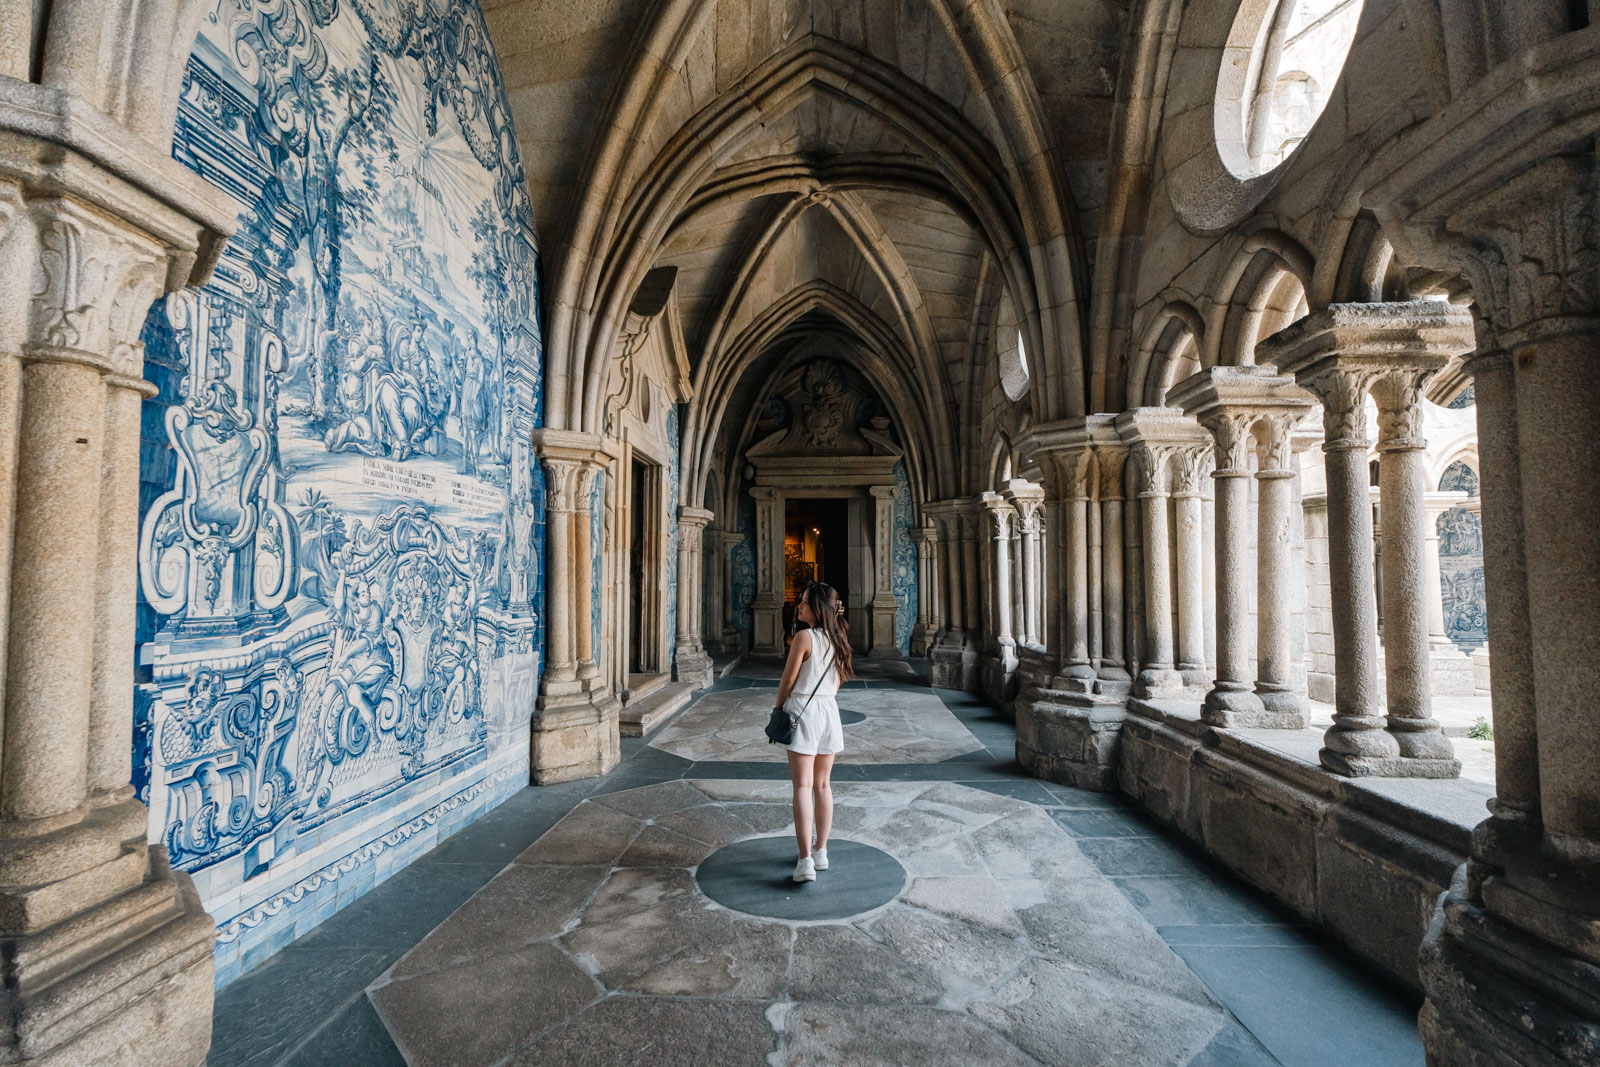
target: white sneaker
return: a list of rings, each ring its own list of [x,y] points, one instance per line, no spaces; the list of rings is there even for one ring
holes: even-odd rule
[[[797,883],[812,882],[816,881],[816,867],[812,856],[799,858],[793,876],[793,881]]]
[[[828,853],[826,848],[819,848],[814,850],[813,856],[815,868],[818,872],[829,869],[829,862]]]

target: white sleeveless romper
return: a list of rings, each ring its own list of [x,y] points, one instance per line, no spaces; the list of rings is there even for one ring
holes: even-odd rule
[[[788,747],[789,751],[803,755],[836,754],[843,750],[843,737],[838,704],[836,698],[839,685],[833,649],[826,641],[815,640],[812,631],[802,631],[812,643],[811,655],[802,663],[796,684],[784,707],[789,714],[798,718],[793,741]]]

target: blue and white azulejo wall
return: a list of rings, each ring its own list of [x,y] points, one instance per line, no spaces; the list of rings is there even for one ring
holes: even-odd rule
[[[240,223],[211,284],[158,302],[145,329],[147,373],[160,392],[144,406],[140,545],[141,602],[134,786],[150,806],[150,834],[195,881],[218,925],[218,984],[228,982],[528,781],[528,721],[536,696],[542,644],[543,478],[529,451],[542,396],[533,221],[503,88],[477,0],[210,0],[187,71],[173,155],[237,199]]]

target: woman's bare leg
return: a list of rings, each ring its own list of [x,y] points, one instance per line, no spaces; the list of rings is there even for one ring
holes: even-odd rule
[[[831,771],[835,758],[833,754],[820,754],[815,757],[812,790],[812,797],[815,817],[817,848],[822,850],[826,848],[832,824],[834,807],[830,781]]]
[[[792,787],[792,800],[795,832],[801,858],[812,855],[811,841],[813,829],[813,765],[817,757],[789,752],[788,758]],[[831,821],[831,799],[828,813]]]

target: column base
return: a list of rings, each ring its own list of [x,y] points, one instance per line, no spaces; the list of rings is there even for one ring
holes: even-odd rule
[[[1262,683],[1257,683],[1256,692],[1266,713],[1275,725],[1268,728],[1303,729],[1310,725],[1310,715],[1307,697],[1303,693],[1286,689],[1282,690],[1263,688]]]
[[[165,848],[145,846],[143,821],[137,822],[137,836],[121,841],[117,856],[54,884],[61,917],[35,932],[7,938],[6,992],[11,1021],[1,1062],[58,1065],[136,1063],[173,1067],[196,1067],[204,1063],[211,1038],[214,928],[187,874],[169,869]],[[95,813],[61,837],[81,837],[94,849],[92,823],[124,823],[122,808],[144,813],[143,805],[129,802]],[[8,923],[13,929],[33,925],[26,907]],[[88,893],[101,898],[90,904],[79,899]]]
[[[919,620],[914,627],[909,638],[910,654],[918,657],[926,655],[930,642],[930,632],[925,621]]]
[[[979,658],[976,648],[964,642],[964,638],[957,637],[956,641],[934,647],[928,654],[930,685],[934,687],[970,691],[977,688],[979,679]]]
[[[712,658],[702,646],[688,646],[680,644],[674,653],[674,681],[692,683],[696,689],[704,688],[712,684],[714,679]]]
[[[1401,757],[1414,760],[1454,760],[1453,745],[1443,733],[1439,723],[1433,719],[1420,720],[1388,716],[1388,731],[1395,738]]]
[[[1320,763],[1327,769],[1347,777],[1413,778],[1422,779],[1449,779],[1459,777],[1461,765],[1457,759],[1414,759],[1401,756],[1364,756],[1345,753],[1324,748],[1319,751]]]
[[[1028,775],[1060,784],[1101,792],[1114,791],[1117,787],[1117,770],[1122,726],[1127,714],[1120,702],[1098,700],[1056,690],[1030,688],[1023,690],[1014,703],[1016,727],[1016,759]]]
[[[1439,1067],[1563,1067],[1600,1062],[1600,976],[1592,965],[1520,930],[1468,900],[1461,875],[1442,898],[1421,948],[1419,968],[1427,999],[1418,1018],[1429,1064]]]
[[[531,725],[531,780],[533,785],[546,785],[605,774],[620,763],[620,743],[619,720],[621,701],[608,691],[598,690],[568,695],[543,694]]]
[[[1219,682],[1205,696],[1202,706],[1201,720],[1213,726],[1233,728],[1246,728],[1259,726],[1266,717],[1266,711],[1262,701],[1246,684],[1237,682]]]
[[[1169,668],[1147,668],[1139,672],[1133,687],[1133,695],[1143,699],[1159,698],[1178,695],[1182,691],[1184,684],[1182,674]]]

